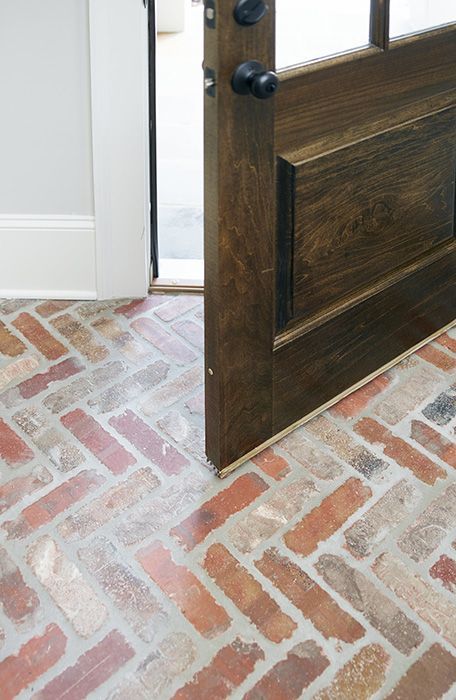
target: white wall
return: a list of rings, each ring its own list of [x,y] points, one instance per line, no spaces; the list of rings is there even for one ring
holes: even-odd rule
[[[29,215],[90,215],[94,214],[92,163],[88,0],[0,0],[0,214]]]

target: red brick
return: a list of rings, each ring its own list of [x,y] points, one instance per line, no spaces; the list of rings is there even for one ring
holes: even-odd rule
[[[0,456],[10,467],[18,467],[30,461],[34,457],[34,453],[32,451],[26,444],[19,435],[15,432],[0,418]]]
[[[0,396],[0,401],[8,408],[15,406],[24,399],[29,399],[35,396],[39,393],[48,389],[53,382],[65,380],[83,370],[84,366],[78,361],[73,358],[69,358],[53,366],[41,374],[37,374],[14,387],[4,392]]]
[[[436,464],[401,438],[394,436],[390,430],[371,418],[364,418],[355,425],[354,430],[364,437],[370,443],[383,446],[384,454],[393,459],[401,466],[410,469],[418,479],[429,485],[433,485],[438,478],[445,479],[447,476],[445,470]]]
[[[130,466],[136,464],[136,458],[128,451],[109,433],[93,418],[87,414],[81,409],[77,409],[61,417],[62,424],[96,457],[114,474],[121,474]]]
[[[95,363],[105,359],[109,354],[106,347],[97,343],[89,329],[71,316],[70,314],[65,314],[56,318],[51,321],[52,326],[60,333],[85,357],[91,362]]]
[[[439,579],[446,588],[453,593],[456,593],[456,561],[443,554],[431,568],[429,572],[432,578]]]
[[[319,542],[324,541],[338,530],[346,521],[352,515],[371,497],[372,493],[369,487],[360,480],[355,478],[350,478],[335,491],[327,497],[284,536],[285,543],[292,550],[303,555],[308,555],[318,547]]]
[[[276,454],[272,448],[268,448],[250,460],[266,474],[276,480],[281,480],[290,473],[291,469],[287,461],[281,456]]]
[[[10,357],[16,357],[22,354],[26,350],[26,346],[20,339],[13,335],[4,323],[0,320],[0,353]]]
[[[173,298],[165,304],[164,304],[159,308],[155,310],[155,314],[160,317],[163,321],[170,322],[201,304],[201,296],[193,294],[188,295],[180,294]]]
[[[44,355],[49,360],[56,360],[68,352],[67,348],[44,328],[36,319],[24,311],[13,321],[13,325],[36,347],[40,353]]]
[[[135,316],[155,308],[160,305],[164,304],[169,298],[164,295],[153,294],[143,299],[137,299],[120,306],[115,309],[115,314],[120,314],[128,318],[132,318]]]
[[[91,324],[94,329],[103,336],[106,340],[111,341],[115,348],[131,361],[137,363],[144,361],[146,357],[150,354],[150,349],[146,349],[144,345],[140,343],[127,331],[122,328],[116,319],[103,317],[98,319]]]
[[[203,351],[204,347],[204,332],[202,326],[188,319],[186,320],[178,321],[172,325],[172,329],[196,348]]]
[[[31,473],[25,476],[15,478],[0,486],[0,515],[25,497],[42,488],[52,482],[52,475],[45,467],[35,467]]]
[[[172,700],[224,700],[230,697],[233,693],[253,671],[257,662],[264,659],[264,653],[255,642],[247,643],[237,637],[232,643],[224,647],[217,653],[208,666],[197,673],[189,683],[175,693]]]
[[[138,551],[136,557],[148,575],[180,609],[183,614],[195,628],[199,632],[206,638],[214,638],[230,627],[230,619],[227,613],[215,600],[206,588],[189,569],[174,562],[170,552],[160,542],[156,542]]]
[[[180,365],[189,363],[196,359],[197,355],[179,340],[166,331],[156,322],[146,317],[141,317],[132,322],[131,327],[135,330],[167,357]]]
[[[35,614],[39,607],[40,603],[38,596],[35,591],[26,584],[20,570],[10,558],[5,549],[0,548],[0,602],[6,615],[18,628],[31,626],[35,619]]]
[[[120,416],[111,418],[109,422],[115,429],[135,446],[146,458],[151,460],[155,464],[167,475],[179,474],[183,469],[189,465],[189,461],[169,443],[165,440],[132,411],[127,410]]]
[[[430,426],[418,420],[412,420],[411,427],[411,437],[418,442],[430,452],[437,455],[440,459],[456,469],[456,444],[452,441],[448,440],[446,437]]]
[[[28,375],[39,367],[39,360],[34,356],[20,358],[7,364],[0,368],[0,390],[2,390],[10,383],[19,381],[23,376]]]
[[[346,612],[340,608],[333,598],[303,571],[287,557],[281,555],[277,549],[273,548],[266,551],[260,560],[255,563],[257,569],[275,585],[303,614],[321,633],[327,639],[334,638],[345,642],[353,643],[364,636],[365,631],[362,625]]]
[[[26,507],[15,520],[5,522],[2,527],[8,534],[8,539],[22,539],[53,519],[68,508],[84,498],[105,482],[104,477],[95,471],[95,470],[81,472],[51,491],[34,503]]]
[[[373,644],[361,648],[338,672],[330,686],[324,689],[313,696],[313,700],[369,700],[384,685],[390,664],[390,658],[386,651],[378,644]]]
[[[117,550],[116,546],[103,537],[98,537],[88,546],[79,550],[79,558],[120,612],[138,636],[146,642],[152,642],[164,627],[167,621],[167,617],[148,585],[138,578],[131,568],[126,564],[124,555]]]
[[[237,479],[227,488],[219,492],[178,525],[171,530],[171,534],[179,540],[187,550],[191,550],[198,544],[203,541],[210,532],[219,527],[231,516],[248,506],[262,493],[268,489],[268,485],[256,473],[249,473],[241,476]]]
[[[56,300],[49,300],[51,301],[46,301],[38,305],[35,309],[38,314],[44,318],[48,318],[52,316],[65,310],[74,304],[74,301]]]
[[[448,333],[445,333],[435,340],[437,341],[436,342],[448,349],[454,353],[456,353],[456,339],[455,337],[451,337]]]
[[[456,368],[456,359],[453,358],[431,345],[426,345],[415,353],[426,361],[432,364],[442,370],[448,372],[453,372]]]
[[[319,646],[312,640],[308,640],[297,645],[290,650],[285,659],[275,664],[250,691],[245,694],[243,700],[297,700],[301,697],[304,690],[310,686],[313,681],[321,675],[329,665],[329,661]]]
[[[409,669],[396,685],[392,692],[387,696],[386,700],[435,700],[444,696],[456,681],[456,658],[438,644],[433,644]]]
[[[217,584],[239,609],[262,633],[266,638],[278,643],[291,636],[297,625],[290,617],[282,612],[277,604],[261,586],[259,582],[244,568],[222,544],[215,544],[208,548],[204,563],[204,567]]]
[[[189,409],[190,413],[200,416],[204,416],[205,412],[205,395],[203,390],[188,400],[185,405]]]
[[[0,684],[2,700],[12,700],[22,691],[35,681],[57,662],[64,654],[66,646],[66,637],[57,625],[49,624],[41,636],[36,636],[24,644],[16,655],[9,656],[0,662]]]
[[[390,385],[390,380],[384,373],[337,403],[331,410],[331,414],[347,419],[354,418],[367,408],[371,401],[377,397],[381,393]]]
[[[112,520],[151,493],[161,483],[150,468],[141,468],[129,476],[127,480],[120,482],[98,497],[91,501],[61,523],[59,530],[62,537],[69,540],[84,538],[107,522]]]
[[[54,700],[58,699],[73,700],[84,700],[88,694],[96,690],[127,662],[135,653],[132,648],[118,631],[114,630],[95,646],[81,656],[74,665],[68,668],[51,681],[40,691],[33,696],[33,700]]]

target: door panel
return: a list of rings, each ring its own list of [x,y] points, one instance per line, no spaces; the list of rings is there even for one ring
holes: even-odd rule
[[[350,390],[454,321],[456,314],[455,180],[456,162],[456,26],[452,26],[389,43],[388,1],[371,0],[370,47],[280,72],[281,88],[271,100],[233,92],[231,81],[235,69],[246,60],[258,60],[268,69],[273,68],[276,3],[270,0],[270,11],[258,24],[240,27],[232,18],[236,2],[207,1],[207,9],[215,8],[215,17],[206,26],[205,69],[217,82],[206,90],[206,219],[205,242],[206,276],[206,376],[207,454],[222,474],[277,435]]]

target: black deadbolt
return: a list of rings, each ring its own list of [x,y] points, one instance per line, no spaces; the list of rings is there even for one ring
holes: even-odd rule
[[[268,12],[269,8],[264,0],[239,0],[234,11],[234,16],[237,23],[244,26],[250,26],[255,24],[261,20]]]
[[[251,94],[259,99],[267,99],[273,96],[277,92],[279,85],[279,80],[277,75],[272,71],[268,71],[262,64],[257,61],[249,61],[239,65],[232,77],[232,86],[234,91],[239,94],[244,95]]]

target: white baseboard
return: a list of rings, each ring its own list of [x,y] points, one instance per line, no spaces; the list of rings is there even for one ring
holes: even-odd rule
[[[95,250],[95,218],[90,216],[29,216],[0,214],[0,298],[75,299],[95,299],[97,295]]]

